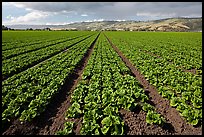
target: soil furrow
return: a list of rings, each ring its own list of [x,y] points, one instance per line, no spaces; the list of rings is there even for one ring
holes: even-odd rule
[[[77,85],[81,78],[81,75],[92,53],[95,44],[100,34],[101,33],[99,33],[95,40],[94,40],[82,59],[80,61],[76,66],[77,66],[72,74],[67,77],[65,83],[62,87],[60,91],[55,95],[47,107],[47,109],[39,116],[35,118],[30,122],[26,122],[22,124],[20,122],[18,119],[14,121],[10,127],[2,134],[5,135],[54,135],[56,131],[61,130],[62,130],[66,121],[65,118],[65,114],[70,105],[71,94],[74,89]]]
[[[66,112],[71,105],[70,101],[71,99],[71,95],[73,91],[76,87],[78,83],[81,79],[82,78],[82,74],[85,68],[92,53],[94,48],[94,46],[100,34],[99,34],[93,42],[90,47],[85,54],[81,61],[77,64],[77,68],[75,70],[74,74],[76,78],[76,79],[71,87],[65,88],[63,89],[69,93],[68,97],[67,97],[66,101],[63,102],[60,108],[58,108],[59,110],[58,112],[52,121],[53,121],[51,126],[50,126],[48,131],[43,129],[43,130],[40,131],[39,134],[44,135],[51,135],[55,134],[56,131],[63,130],[64,126],[64,123],[68,120],[65,120],[65,116]],[[80,123],[80,120],[78,119],[75,120],[73,119],[77,124],[77,128]],[[69,86],[71,84],[65,84]]]
[[[113,48],[118,54],[125,63],[130,69],[135,76],[136,78],[148,93],[149,93],[150,101],[153,102],[157,111],[158,112],[163,115],[169,124],[170,124],[174,127],[170,127],[168,128],[173,128],[172,131],[174,130],[175,132],[175,134],[182,135],[188,134],[189,135],[197,135],[197,134],[201,135],[202,133],[202,128],[200,127],[194,127],[186,122],[176,109],[171,107],[170,104],[169,100],[165,99],[161,96],[153,85],[150,85],[150,84],[141,73],[137,70],[135,66],[132,65],[132,64],[123,54],[111,41],[108,37],[104,34],[110,44]]]
[[[165,127],[167,124],[163,127],[161,127],[157,125],[151,125],[146,123],[146,113],[139,108],[139,109],[133,111],[133,112],[125,110],[126,109],[121,109],[120,112],[121,117],[122,117],[125,124],[125,135],[172,135],[174,134],[172,128],[169,128],[169,129]],[[169,126],[171,126],[170,124]]]

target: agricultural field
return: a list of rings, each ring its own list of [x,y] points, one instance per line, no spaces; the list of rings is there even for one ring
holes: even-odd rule
[[[2,135],[113,135],[202,135],[202,33],[198,32],[158,32],[96,31],[2,31]]]

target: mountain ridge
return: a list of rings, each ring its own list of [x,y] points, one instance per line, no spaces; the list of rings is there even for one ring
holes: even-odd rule
[[[36,29],[51,28],[51,30],[98,30],[102,30],[129,31],[185,31],[202,31],[202,17],[194,18],[187,18],[179,17],[177,18],[168,18],[155,20],[143,21],[128,20],[126,21],[107,20],[99,21],[94,21],[90,22],[86,21],[72,23],[64,25],[7,25],[7,27],[14,29],[24,29],[31,28]]]

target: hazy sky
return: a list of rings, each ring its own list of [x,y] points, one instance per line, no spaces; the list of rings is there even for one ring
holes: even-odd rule
[[[39,24],[43,25],[48,24],[46,25],[57,24],[65,24],[74,22],[87,21],[113,20],[140,20],[142,21],[158,19],[173,17],[202,17],[202,2],[2,2],[2,24],[6,25],[17,24]]]

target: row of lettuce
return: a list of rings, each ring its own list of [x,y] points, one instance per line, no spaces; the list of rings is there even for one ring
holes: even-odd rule
[[[98,33],[90,32],[72,33],[68,34],[59,32],[60,36],[53,33],[51,38],[40,34],[40,35],[33,34],[33,39],[21,36],[13,40],[3,41],[2,47],[17,46],[13,49],[8,48],[4,50],[2,73],[7,79],[2,82],[2,118],[3,126],[14,119],[18,118],[22,121],[30,121],[41,114],[46,108],[53,96],[60,91],[67,77],[72,74],[78,63],[96,38]],[[163,116],[156,112],[155,108],[149,104],[149,97],[145,94],[144,90],[137,80],[132,75],[130,71],[110,45],[104,35],[100,35],[94,48],[93,52],[83,73],[82,78],[71,96],[71,106],[67,111],[65,129],[56,133],[59,134],[73,134],[73,131],[76,127],[76,123],[70,121],[70,118],[82,118],[82,125],[79,133],[84,135],[96,134],[113,135],[124,134],[124,123],[119,114],[120,109],[125,109],[131,111],[135,109],[139,109],[145,112],[146,118],[146,122],[150,124],[164,125],[166,121]],[[203,61],[200,55],[199,45],[200,41],[196,34],[191,36],[196,39],[189,38],[189,34],[177,34],[171,35],[167,33],[153,33],[109,32],[104,32],[120,50],[139,70],[151,84],[155,86],[163,97],[170,100],[170,105],[176,108],[180,113],[190,124],[195,125],[202,124],[202,79],[201,74],[195,75],[183,71],[176,66],[182,66],[188,69],[196,68],[198,70],[202,69],[199,63]],[[156,57],[142,51],[149,51],[162,57],[160,58]],[[170,60],[174,64],[169,64]],[[196,42],[195,46],[191,45]]]
[[[12,55],[13,57],[7,59],[3,59],[2,64],[2,71],[3,79],[5,79],[23,71],[30,67],[31,67],[65,50],[86,39],[90,37],[95,33],[91,32],[82,32],[81,35],[80,35],[76,33],[71,33],[69,37],[65,38],[61,38],[58,40],[44,41],[42,44],[37,44],[26,46],[22,46],[24,47],[14,49],[14,52],[13,50],[9,50],[7,53],[3,52],[3,57],[5,57],[9,55]],[[17,55],[14,55],[22,52],[24,52],[23,49],[25,49],[25,53]],[[62,34],[60,37],[64,37]],[[32,40],[35,41],[35,39]],[[55,35],[57,34],[52,34]]]
[[[28,31],[3,31],[2,34],[2,51],[11,50],[18,48],[35,44],[39,44],[50,39],[61,38],[67,38],[73,36],[78,36],[79,34],[78,32],[71,31],[67,32],[63,31],[55,31],[51,32],[45,31],[34,31],[36,32]],[[81,34],[86,33],[85,31],[80,31]]]
[[[2,51],[2,58],[3,60],[8,59],[15,56],[26,53],[34,51],[54,45],[65,42],[69,40],[75,39],[81,36],[74,36],[76,35],[71,36],[71,35],[68,37],[52,38],[52,37],[48,39],[39,41],[35,43],[30,43],[27,45],[21,44],[23,45],[22,47],[14,48],[7,50]],[[33,41],[35,41],[34,39]],[[20,43],[19,45],[21,45]],[[7,45],[6,47],[8,47]]]
[[[62,52],[35,66],[13,76],[7,79],[2,82],[2,125],[3,127],[8,123],[14,119],[18,118],[22,121],[30,121],[34,118],[42,113],[45,109],[48,104],[55,94],[59,92],[67,77],[74,72],[74,70],[80,61],[95,39],[96,39],[97,33],[78,43],[71,47],[66,51]],[[68,47],[69,43],[63,43]],[[46,54],[45,50],[43,54]],[[51,52],[50,50],[46,52]],[[59,47],[63,45],[59,45]],[[58,47],[58,45],[55,46]]]
[[[115,39],[117,39],[122,43],[127,46],[130,44],[125,42],[127,41],[131,41],[131,44],[137,46],[137,48],[141,50],[141,52],[149,52],[155,55],[159,56],[168,62],[172,62],[175,66],[182,67],[187,70],[196,69],[198,75],[203,73],[202,72],[202,34],[200,33],[172,33],[156,32],[158,33],[150,32],[145,33],[141,32],[121,32],[123,33],[117,32],[111,32]]]
[[[169,100],[171,106],[176,108],[180,113],[180,115],[184,117],[190,124],[195,125],[202,124],[202,77],[199,75],[194,75],[191,73],[182,71],[182,69],[175,67],[177,66],[176,62],[172,64],[168,62],[165,58],[166,55],[172,58],[179,58],[174,54],[176,56],[172,56],[171,53],[165,55],[159,54],[163,58],[158,58],[152,55],[141,51],[144,49],[148,49],[154,51],[154,49],[160,50],[161,53],[166,52],[166,46],[161,47],[160,43],[160,39],[164,38],[165,39],[175,39],[176,42],[180,41],[177,39],[181,38],[182,33],[180,34],[176,34],[172,36],[174,38],[169,38],[169,34],[162,33],[164,35],[154,33],[159,36],[156,37],[159,38],[157,43],[153,42],[153,46],[151,40],[146,39],[145,43],[143,39],[141,42],[143,43],[141,47],[140,41],[140,37],[135,37],[135,35],[140,35],[136,33],[132,35],[132,33],[127,33],[125,36],[123,33],[107,32],[105,34],[110,38],[113,44],[117,46],[124,55],[134,64],[150,83],[156,87],[161,95]],[[181,39],[183,45],[176,44],[172,41],[173,47],[169,45],[169,49],[171,48],[178,49],[176,52],[179,54],[179,48],[183,47],[182,53],[191,52],[193,49],[185,51],[184,48],[185,46],[189,47],[190,43],[185,37]],[[188,60],[189,57],[187,53],[182,56],[184,60]],[[198,63],[203,60],[198,61],[193,63]],[[182,35],[187,35],[186,33]],[[196,38],[194,42],[196,43]],[[175,36],[179,35],[180,37]]]
[[[84,71],[82,75],[82,78],[73,92],[71,96],[71,105],[68,109],[66,113],[66,121],[64,124],[64,129],[55,134],[62,135],[73,134],[77,124],[70,119],[75,118],[82,118],[82,124],[80,130],[80,135],[121,135],[125,134],[124,130],[125,124],[119,113],[121,109],[125,109],[131,111],[138,109],[145,112],[146,118],[146,122],[150,124],[156,124],[162,126],[166,121],[162,115],[156,112],[156,110],[153,106],[149,104],[149,98],[142,87],[132,74],[125,64],[110,45],[102,33],[97,41],[92,54]]]

